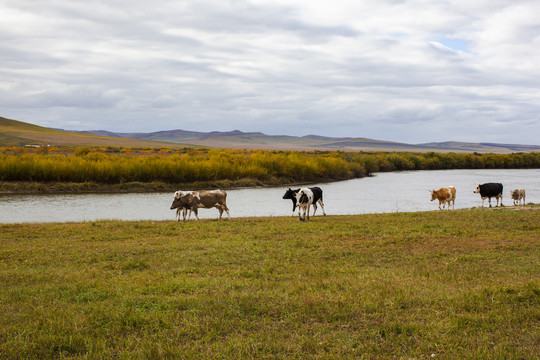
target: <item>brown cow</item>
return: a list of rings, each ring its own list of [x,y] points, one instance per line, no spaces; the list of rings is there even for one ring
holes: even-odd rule
[[[226,204],[226,192],[222,190],[205,190],[201,191],[192,191],[188,192],[184,191],[179,191],[175,192],[174,198],[172,203],[170,209],[177,209],[177,222],[180,218],[179,211],[182,208],[185,222],[186,217],[186,213],[188,209],[195,213],[196,219],[199,220],[198,213],[198,208],[209,208],[216,207],[219,212],[219,219],[222,218],[223,211],[226,211],[229,218],[230,218],[229,210]]]
[[[523,188],[520,188],[512,190],[511,195],[514,205],[519,205],[521,200],[522,200],[522,204],[525,205],[525,198],[526,196],[525,191]]]
[[[448,206],[448,211],[450,206],[450,202],[452,202],[452,209],[454,209],[455,200],[456,196],[456,191],[455,187],[451,186],[447,186],[449,187],[445,187],[438,189],[440,190],[431,190],[431,201],[438,199],[439,201],[439,209],[442,210],[444,209],[446,203]],[[442,205],[442,209],[441,208],[441,203]]]

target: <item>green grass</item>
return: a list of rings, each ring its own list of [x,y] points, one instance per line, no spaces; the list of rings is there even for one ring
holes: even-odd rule
[[[228,221],[206,220],[185,223],[105,221],[61,224],[0,224],[0,358],[13,359],[202,359],[388,359],[534,359],[540,352],[540,207],[528,211],[507,209],[315,217],[305,224],[291,217],[235,219]]]

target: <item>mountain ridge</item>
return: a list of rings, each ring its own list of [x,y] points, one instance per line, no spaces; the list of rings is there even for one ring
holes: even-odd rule
[[[479,143],[453,141],[413,144],[372,139],[363,137],[331,137],[312,134],[303,136],[281,135],[268,135],[261,132],[245,132],[238,130],[201,132],[176,129],[145,133],[132,133],[110,132],[102,130],[90,130],[89,133],[102,134],[113,137],[133,138],[178,143],[188,143],[202,146],[219,147],[250,148],[291,150],[331,150],[358,151],[415,151],[424,152],[429,151],[462,152],[487,152],[502,153],[517,152],[540,151],[540,146],[519,144],[502,144],[487,142],[477,142]]]
[[[379,140],[361,137],[331,137],[312,134],[303,136],[281,135],[268,135],[261,132],[244,132],[240,130],[203,132],[178,129],[152,132],[114,132],[103,130],[69,131],[44,127],[25,122],[0,117],[0,146],[21,146],[33,144],[42,145],[99,146],[163,147],[189,147],[236,148],[274,150],[329,151],[356,151],[455,152],[504,153],[540,151],[540,145],[508,144],[501,144],[490,142],[480,142],[476,143],[452,141],[415,144]]]

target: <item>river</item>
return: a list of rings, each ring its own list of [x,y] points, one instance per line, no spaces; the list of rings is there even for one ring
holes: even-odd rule
[[[370,177],[337,182],[308,185],[322,187],[326,214],[331,215],[423,211],[438,210],[438,201],[430,202],[429,190],[451,185],[455,186],[457,191],[455,209],[481,206],[480,195],[472,193],[475,183],[500,182],[504,185],[503,197],[504,205],[512,205],[510,190],[519,187],[526,188],[528,202],[536,203],[540,197],[540,169],[506,169],[486,170],[473,170],[404,171],[400,172],[378,173]],[[24,195],[0,194],[0,223],[45,222],[76,222],[106,219],[133,220],[175,220],[175,211],[169,209],[173,199],[173,193],[152,193],[148,194],[131,193],[127,194],[94,194]],[[277,188],[256,188],[228,190],[227,203],[232,217],[285,216],[292,214],[292,201],[282,199],[286,187]],[[199,209],[199,218],[217,218],[218,213],[217,209]],[[319,208],[317,215],[322,214]]]

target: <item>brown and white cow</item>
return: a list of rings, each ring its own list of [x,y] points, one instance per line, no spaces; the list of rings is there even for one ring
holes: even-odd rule
[[[452,186],[447,186],[449,187],[444,187],[437,190],[431,190],[431,201],[438,199],[439,203],[439,209],[443,211],[446,203],[449,209],[451,201],[452,203],[452,209],[454,209],[456,194],[456,189]],[[442,208],[440,207],[442,203]]]
[[[198,208],[209,208],[216,207],[219,212],[219,219],[222,218],[223,211],[226,211],[229,218],[230,218],[229,210],[226,204],[226,199],[227,195],[225,191],[221,190],[205,190],[201,191],[179,191],[175,192],[174,198],[172,203],[170,209],[177,209],[177,222],[180,218],[179,211],[182,208],[185,222],[186,217],[186,213],[189,208],[195,215],[197,220],[199,220],[198,213]]]
[[[525,200],[526,196],[525,191],[523,188],[518,188],[511,191],[511,196],[513,200],[514,206],[520,204],[520,201],[522,201],[522,204],[525,205]]]

